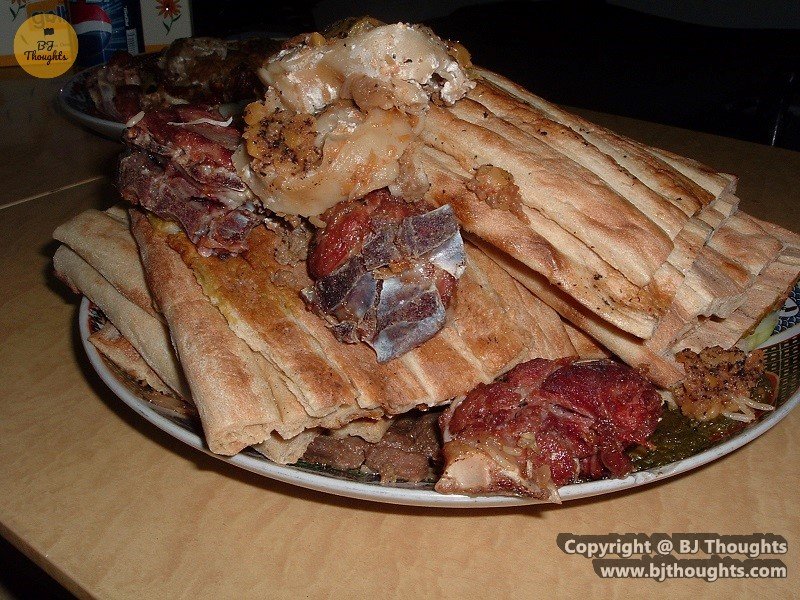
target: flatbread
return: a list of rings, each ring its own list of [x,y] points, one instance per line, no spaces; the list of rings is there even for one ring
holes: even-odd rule
[[[181,367],[171,347],[169,332],[163,323],[124,296],[90,265],[68,247],[62,245],[55,251],[53,262],[56,274],[76,291],[80,291],[102,310],[105,315],[133,346],[136,350],[165,383],[180,396],[188,397],[188,389]]]
[[[427,146],[418,153],[422,166],[431,184],[426,197],[437,204],[451,204],[463,228],[498,249],[507,253],[547,279],[551,284],[563,290],[582,305],[613,325],[638,337],[649,338],[672,299],[668,296],[659,296],[656,289],[649,295],[600,258],[582,242],[559,227],[553,226],[540,214],[523,209],[524,219],[504,207],[493,207],[478,198],[468,187],[471,176],[448,154]]]
[[[462,167],[473,168],[483,165],[493,165],[510,173],[519,189],[522,202],[525,206],[540,213],[547,221],[573,235],[636,285],[645,286],[672,249],[670,237],[626,198],[618,193],[595,173],[534,136],[530,135],[512,123],[492,114],[482,104],[465,98],[446,110],[431,105],[422,135],[424,141],[454,157]]]
[[[281,464],[291,464],[297,462],[303,455],[311,443],[321,432],[316,429],[310,429],[302,432],[292,438],[287,440],[274,433],[267,437],[263,442],[253,445],[253,449],[274,462]]]
[[[233,258],[202,257],[183,234],[170,236],[170,243],[194,272],[208,298],[217,306],[234,332],[273,366],[282,376],[308,414],[317,417],[338,413],[347,408],[378,409],[396,415],[418,406],[437,406],[466,393],[479,383],[487,383],[519,362],[544,354],[561,356],[575,354],[558,316],[528,293],[522,294],[512,278],[473,248],[469,252],[469,265],[459,287],[445,328],[428,342],[397,359],[379,364],[373,351],[364,344],[343,344],[335,339],[322,320],[307,309],[298,292],[311,283],[303,265],[287,266],[276,263],[274,256],[278,235],[259,227],[250,234],[248,253]],[[534,317],[557,333],[530,327]],[[531,310],[541,313],[531,317]]]
[[[89,340],[97,350],[135,381],[148,386],[161,394],[170,395],[172,391],[142,357],[130,343],[111,322],[107,321],[100,329],[89,336]]]
[[[630,365],[643,371],[655,384],[668,389],[683,379],[683,372],[672,356],[663,356],[647,347],[643,341],[608,323],[578,303],[567,294],[551,284],[543,277],[509,255],[502,252],[483,241],[476,241],[483,251],[535,295],[556,311],[561,317],[592,338]]]
[[[144,274],[136,245],[125,223],[103,212],[90,209],[77,215],[70,220],[56,228],[52,236],[67,245],[95,269],[125,297],[156,318],[161,318],[152,305]]]
[[[657,155],[652,149],[638,142],[631,140],[568,112],[530,92],[517,84],[493,72],[475,67],[474,73],[490,84],[527,104],[533,111],[537,111],[554,121],[568,127],[577,133],[589,144],[593,145],[612,158],[624,169],[685,213],[691,216],[723,192],[715,193],[707,190]]]
[[[271,398],[272,392],[249,348],[231,332],[220,313],[206,299],[191,273],[176,254],[153,228],[146,216],[138,212],[131,214],[132,230],[138,244],[150,288],[169,326],[170,333],[191,389],[191,394],[199,413],[209,450],[219,454],[233,455],[250,445],[261,443],[276,429],[280,416]]]

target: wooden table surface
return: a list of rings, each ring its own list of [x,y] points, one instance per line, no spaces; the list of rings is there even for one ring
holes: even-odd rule
[[[556,506],[482,510],[430,509],[374,504],[308,491],[253,475],[189,448],[142,420],[115,398],[93,372],[81,348],[76,327],[77,300],[50,275],[51,233],[59,223],[89,207],[106,207],[116,200],[111,178],[118,146],[76,127],[52,110],[52,96],[58,85],[8,77],[0,83],[0,333],[0,533],[78,596],[106,598],[359,598],[602,597],[796,596],[800,587],[800,520],[797,495],[799,465],[800,411],[795,411],[767,434],[729,456],[690,473],[644,488]],[[587,558],[564,555],[555,542],[561,532],[577,534],[715,532],[726,534],[775,533],[788,539],[788,578],[779,580],[670,581],[600,579]],[[596,113],[592,118],[632,136],[739,174],[742,209],[800,232],[800,154]]]
[[[114,171],[119,145],[110,140],[104,139],[79,126],[70,126],[59,113],[56,104],[56,92],[68,80],[69,74],[53,79],[37,79],[16,68],[0,68],[0,182],[0,207],[19,202],[100,178]]]

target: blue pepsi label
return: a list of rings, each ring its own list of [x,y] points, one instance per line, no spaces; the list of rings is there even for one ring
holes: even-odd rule
[[[107,62],[117,52],[124,51],[134,55],[144,52],[144,43],[139,0],[70,0],[69,5],[70,21],[78,36],[78,54],[76,64],[80,67],[87,67]]]

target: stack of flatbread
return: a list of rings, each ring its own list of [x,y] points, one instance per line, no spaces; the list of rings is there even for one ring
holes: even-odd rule
[[[487,254],[559,314],[629,364],[643,369],[658,384],[666,389],[681,381],[683,373],[673,356],[684,347],[697,351],[716,344],[729,349],[755,328],[764,317],[781,305],[800,273],[800,239],[798,235],[739,211],[735,176],[717,172],[697,162],[626,139],[547,102],[495,73],[475,68],[476,87],[465,98],[446,108],[431,106],[417,155],[431,183],[428,197],[438,203],[451,203],[464,229],[474,235]],[[481,181],[481,169],[491,165],[511,180],[513,194],[501,183]]]
[[[284,265],[275,260],[280,234],[260,226],[250,234],[248,253],[226,258],[202,256],[176,226],[138,211],[87,211],[57,229],[54,236],[63,243],[53,259],[59,275],[103,310],[111,324],[91,339],[98,348],[148,386],[192,400],[200,416],[210,450],[233,455],[251,444],[278,463],[297,460],[319,430],[349,427],[367,437],[381,435],[389,417],[417,408],[443,405],[527,359],[615,354],[666,389],[680,382],[684,373],[674,357],[677,350],[735,345],[784,299],[800,274],[800,236],[739,212],[735,178],[681,157],[634,142],[570,114],[493,73],[474,68],[475,88],[451,106],[429,105],[419,137],[408,151],[430,184],[426,198],[437,204],[451,203],[467,236],[468,264],[443,330],[423,345],[383,365],[365,344],[340,344],[318,316],[307,310],[298,292],[311,284],[304,263]]]
[[[133,211],[129,214],[115,207],[104,212],[89,209],[58,228],[53,236],[64,244],[55,252],[54,267],[61,278],[96,304],[108,318],[109,324],[89,338],[98,349],[137,380],[161,392],[170,392],[195,403],[211,451],[231,455],[250,445],[278,463],[296,462],[319,431],[334,428],[375,442],[388,427],[391,416],[419,407],[440,405],[466,393],[481,382],[487,383],[518,363],[535,357],[598,356],[603,352],[585,335],[562,321],[557,314],[473,245],[468,248],[469,263],[445,329],[426,343],[398,359],[379,365],[373,351],[364,344],[351,345],[338,342],[320,318],[307,310],[298,292],[310,283],[304,264],[282,265],[274,260],[278,234],[258,227],[250,238],[248,254],[229,258],[202,257],[184,234],[169,224]]]

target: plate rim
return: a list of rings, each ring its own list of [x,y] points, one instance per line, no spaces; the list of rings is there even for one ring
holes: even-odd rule
[[[100,68],[105,65],[96,65],[74,73],[59,89],[56,97],[59,108],[67,114],[70,118],[100,134],[114,139],[121,138],[126,128],[126,123],[101,118],[79,110],[75,108],[68,102],[68,98],[75,97],[75,93],[74,89],[77,83],[89,76],[90,73]]]
[[[149,402],[130,391],[107,366],[96,349],[89,340],[89,299],[83,296],[78,312],[78,320],[81,342],[92,366],[103,381],[120,400],[142,417],[163,431],[193,448],[222,461],[265,477],[300,487],[338,496],[390,504],[435,508],[504,508],[548,503],[537,499],[502,496],[475,496],[443,494],[434,491],[388,486],[377,483],[352,481],[321,473],[316,473],[272,462],[265,457],[257,457],[242,453],[230,457],[213,454],[207,447],[202,436],[177,424],[155,410]],[[632,489],[679,475],[714,461],[740,448],[762,435],[783,419],[800,401],[799,388],[778,408],[750,426],[723,442],[686,459],[652,469],[636,472],[620,479],[607,479],[567,485],[558,489],[563,502]],[[800,334],[800,323],[787,330]],[[776,336],[772,336],[761,347],[772,345]]]

